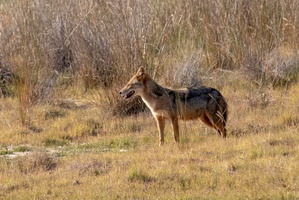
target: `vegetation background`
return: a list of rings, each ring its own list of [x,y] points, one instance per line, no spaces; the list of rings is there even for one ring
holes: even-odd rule
[[[295,0],[219,0],[212,1],[180,0],[151,1],[129,0],[0,0],[0,68],[10,72],[1,74],[0,123],[0,199],[299,199],[299,160],[299,85],[298,81],[299,67],[299,2]],[[159,148],[155,121],[140,100],[124,101],[118,96],[118,92],[141,65],[145,66],[150,75],[161,85],[169,87],[180,87],[204,85],[214,87],[223,93],[229,104],[228,138],[224,140],[218,137],[217,133],[198,122],[181,122],[181,143],[178,147],[173,141],[171,127],[166,130],[167,139],[165,147]]]

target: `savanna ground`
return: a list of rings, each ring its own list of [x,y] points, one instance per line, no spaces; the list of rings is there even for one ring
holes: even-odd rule
[[[0,4],[0,67],[9,70],[12,74],[4,84],[1,76],[0,126],[0,199],[299,199],[299,91],[298,74],[299,70],[298,49],[299,35],[299,4],[296,0],[242,1],[229,0],[205,1],[149,1],[59,1],[2,0]],[[167,122],[165,146],[159,148],[156,121],[138,100],[125,102],[118,96],[118,92],[136,71],[139,65],[144,65],[153,78],[163,86],[174,87],[205,85],[217,88],[227,100],[229,106],[228,139],[221,139],[215,131],[205,126],[200,121],[180,122],[181,142],[178,146],[173,139],[171,126]]]

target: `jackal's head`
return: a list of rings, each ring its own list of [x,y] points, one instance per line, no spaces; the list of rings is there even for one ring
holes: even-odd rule
[[[129,99],[136,95],[141,95],[145,87],[144,85],[144,81],[146,76],[145,72],[144,67],[141,66],[138,70],[137,72],[126,85],[119,93],[123,98],[124,99]]]

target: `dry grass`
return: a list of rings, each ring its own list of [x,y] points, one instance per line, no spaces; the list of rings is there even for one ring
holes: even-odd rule
[[[15,102],[8,98],[1,100],[1,113],[7,113],[6,117],[1,116],[1,125],[2,129],[1,140],[1,155],[0,177],[2,181],[0,195],[4,199],[13,199],[19,197],[26,199],[38,198],[43,199],[85,198],[90,199],[149,199],[156,198],[172,199],[176,198],[185,199],[194,199],[198,198],[211,199],[297,199],[299,195],[297,189],[299,168],[297,160],[299,155],[298,116],[299,96],[297,92],[298,84],[295,84],[288,89],[263,89],[270,95],[267,104],[263,103],[263,99],[258,100],[257,106],[249,103],[255,94],[251,92],[258,90],[259,86],[244,87],[251,83],[232,74],[222,78],[230,78],[231,82],[221,88],[223,93],[227,98],[230,106],[230,113],[228,126],[229,134],[228,138],[224,140],[218,136],[216,132],[197,121],[180,123],[182,142],[178,147],[174,141],[170,124],[166,129],[166,146],[158,148],[158,137],[155,121],[149,113],[145,113],[130,117],[120,118],[104,112],[100,106],[86,101],[95,97],[98,93],[85,96],[71,96],[77,100],[59,102],[54,105],[37,105],[32,108],[34,113],[31,118],[39,132],[32,128],[25,128],[19,123],[15,123],[10,116],[18,110],[14,108]]]
[[[153,146],[139,150],[133,149],[125,152],[115,151],[98,152],[96,147],[92,148],[77,149],[75,154],[73,153],[58,158],[60,162],[55,170],[48,171],[37,171],[26,173],[17,168],[11,166],[15,161],[7,161],[3,160],[1,168],[1,178],[4,182],[1,189],[2,198],[13,199],[19,197],[26,199],[36,198],[49,199],[73,198],[78,199],[84,198],[93,199],[105,198],[112,199],[138,199],[142,198],[146,199],[159,198],[171,199],[176,198],[185,199],[189,198],[222,199],[259,199],[281,199],[298,199],[298,165],[296,161],[298,154],[298,137],[283,133],[273,138],[257,135],[251,135],[240,138],[230,138],[223,142],[214,136],[202,137],[200,141],[188,143],[189,147],[184,149],[176,148],[172,145],[167,145],[161,149],[157,149]]]
[[[11,85],[4,85],[1,77],[0,91],[9,90],[9,95],[0,95],[0,199],[298,199],[299,114],[298,74],[299,70],[298,53],[299,4],[296,0],[242,1],[229,0],[205,1],[181,0],[145,3],[139,0],[83,1],[76,0],[12,1],[5,0],[0,2],[0,65],[13,73],[16,81],[9,81]],[[181,144],[175,145],[170,124],[166,128],[166,146],[159,148],[156,122],[148,111],[134,102],[123,102],[118,96],[118,92],[129,79],[139,65],[144,65],[155,80],[165,86],[174,87],[204,85],[218,88],[229,102],[228,138],[224,140],[218,137],[216,132],[197,121],[180,122]]]

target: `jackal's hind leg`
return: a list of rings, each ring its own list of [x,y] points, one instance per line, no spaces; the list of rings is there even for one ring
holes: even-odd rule
[[[218,125],[218,129],[219,135],[220,133],[222,137],[225,138],[226,138],[227,134],[227,131],[223,123],[222,123]]]
[[[204,112],[200,117],[199,117],[202,122],[208,126],[214,128],[214,126],[208,117]]]
[[[226,122],[223,116],[218,111],[217,113],[213,115],[213,122],[217,129],[221,137],[222,136],[224,138],[226,138],[227,134],[226,127],[225,129]]]
[[[180,141],[179,136],[179,132],[178,119],[179,118],[175,117],[171,119],[173,131],[174,133],[174,138],[177,143],[179,143],[179,139]]]
[[[221,117],[216,114],[211,114],[207,112],[204,113],[205,117],[201,118],[200,118],[204,123],[213,128],[216,129],[220,136],[224,137],[225,138],[227,134],[226,132],[225,123]],[[207,122],[209,123],[206,123]]]
[[[219,135],[223,137],[224,138],[225,138],[227,134],[226,132],[225,123],[222,118],[223,117],[221,117],[217,115],[213,115],[213,123],[215,127],[216,130],[218,131]]]

